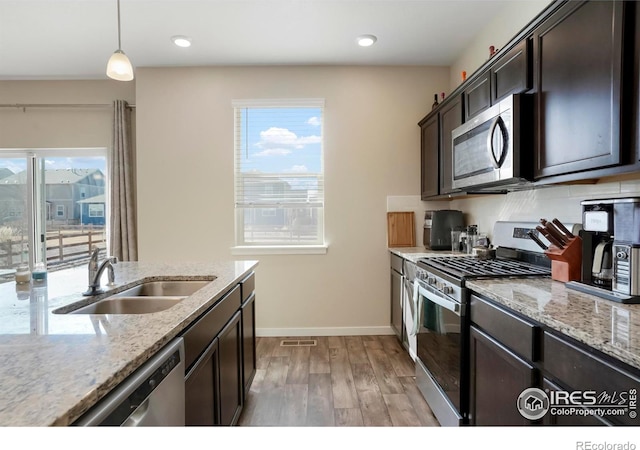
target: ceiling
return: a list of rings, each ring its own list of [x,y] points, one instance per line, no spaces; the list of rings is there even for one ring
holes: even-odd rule
[[[231,65],[450,65],[470,43],[472,39],[508,0],[121,0],[122,49],[129,57],[135,67]],[[117,0],[0,0],[0,79],[105,79],[106,62],[117,46]],[[378,39],[374,46],[366,48],[357,46],[355,40],[360,34],[375,34]],[[173,35],[188,35],[192,40],[192,46],[186,49],[175,46],[170,39]]]

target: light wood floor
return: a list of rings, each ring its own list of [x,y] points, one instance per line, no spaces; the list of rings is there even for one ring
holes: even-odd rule
[[[348,336],[344,337],[310,337],[317,340],[317,347],[281,347],[280,343],[283,338],[257,338],[257,371],[245,403],[239,422],[240,426],[433,426],[440,425],[415,385],[415,365],[395,336]]]

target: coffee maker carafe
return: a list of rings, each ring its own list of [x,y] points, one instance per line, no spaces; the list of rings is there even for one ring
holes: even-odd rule
[[[582,259],[581,281],[566,283],[568,287],[622,303],[640,303],[640,222],[640,197],[610,199],[588,200],[582,201],[582,229],[580,233],[582,240]]]

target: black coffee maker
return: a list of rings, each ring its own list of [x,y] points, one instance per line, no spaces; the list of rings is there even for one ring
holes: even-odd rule
[[[582,229],[580,233],[582,241],[582,255],[581,280],[567,283],[567,287],[623,303],[640,303],[640,282],[639,269],[636,265],[640,256],[640,197],[610,199],[588,200],[582,202]]]

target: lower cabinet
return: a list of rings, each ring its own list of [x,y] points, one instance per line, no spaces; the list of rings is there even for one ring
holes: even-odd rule
[[[532,422],[521,415],[517,408],[517,400],[520,394],[526,389],[536,385],[537,377],[537,371],[534,366],[516,355],[506,347],[472,325],[470,335],[471,343],[470,354],[471,358],[470,415],[470,425],[487,426],[530,425]]]
[[[243,403],[242,360],[242,343],[241,312],[238,311],[220,334],[218,338],[219,373],[220,397],[219,395],[220,411],[220,425],[235,425],[240,415],[242,409]]]
[[[185,422],[187,426],[236,425],[243,408],[245,393],[249,388],[254,375],[256,366],[255,345],[255,308],[254,277],[253,273],[233,288],[189,326],[182,335],[185,342],[185,401],[186,405]]]
[[[186,425],[195,426],[211,426],[219,423],[218,399],[220,394],[219,391],[218,373],[219,369],[218,352],[218,340],[216,337],[213,341],[186,375],[185,380],[185,421]]]

